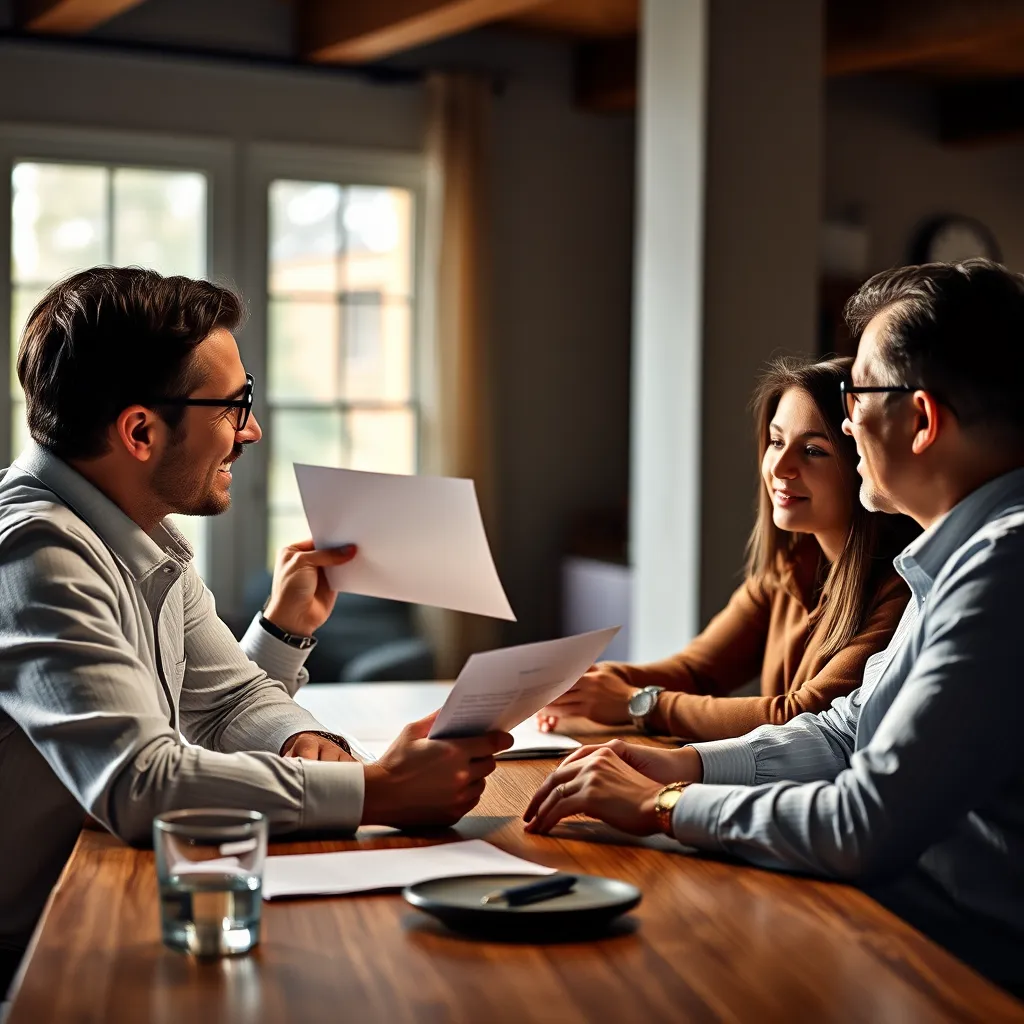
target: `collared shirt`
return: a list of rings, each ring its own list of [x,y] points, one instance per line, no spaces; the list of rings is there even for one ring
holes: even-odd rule
[[[704,763],[704,784],[689,787],[674,809],[673,832],[685,844],[734,854],[756,864],[863,882],[921,871],[959,914],[1024,939],[1024,775],[1021,584],[1024,579],[1024,471],[1007,473],[977,489],[905,549],[895,562],[913,596],[888,648],[868,661],[862,686],[821,713],[801,716],[782,726],[764,726],[741,738],[695,745]]]
[[[240,645],[216,614],[214,601],[193,565],[191,548],[168,521],[147,534],[70,466],[33,443],[0,478],[0,946],[23,946],[88,812],[114,833],[131,842],[149,842],[153,816],[165,810],[194,806],[242,807],[264,811],[277,831],[307,828],[356,829],[362,815],[363,769],[361,764],[316,762],[277,756],[287,738],[302,731],[323,731],[325,727],[290,698],[301,679],[304,655],[253,625]]]

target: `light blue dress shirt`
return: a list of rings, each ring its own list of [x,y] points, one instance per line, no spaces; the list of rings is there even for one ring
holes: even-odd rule
[[[732,854],[758,865],[869,884],[919,874],[964,922],[976,922],[1024,943],[1024,588],[1024,469],[1015,470],[978,488],[912,543],[894,562],[914,595],[889,645],[866,664],[862,686],[818,714],[804,714],[782,726],[763,726],[741,738],[695,744],[704,765],[704,784],[688,787],[673,814],[673,832],[683,844]]]

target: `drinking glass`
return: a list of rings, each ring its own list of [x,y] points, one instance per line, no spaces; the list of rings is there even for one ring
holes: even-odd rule
[[[165,944],[173,949],[207,957],[245,953],[258,943],[260,935],[262,875],[267,846],[267,820],[257,811],[224,809],[191,809],[164,813],[154,818],[153,835],[160,895],[162,936]]]

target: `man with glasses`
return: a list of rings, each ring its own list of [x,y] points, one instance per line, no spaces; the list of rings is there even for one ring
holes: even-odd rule
[[[245,372],[232,333],[242,317],[239,297],[212,284],[138,269],[94,268],[54,285],[33,310],[21,340],[17,361],[32,441],[0,480],[0,976],[0,997],[87,813],[128,842],[148,842],[153,815],[169,809],[199,806],[254,808],[268,814],[274,830],[327,829],[350,833],[361,824],[450,825],[477,804],[497,752],[512,744],[506,733],[455,741],[427,740],[431,719],[411,724],[378,763],[366,766],[353,760],[344,743],[292,700],[315,632],[335,604],[322,568],[349,560],[353,551],[313,552],[311,542],[289,546],[278,561],[270,601],[239,644],[216,615],[213,599],[195,570],[189,545],[166,517],[172,514],[215,515],[229,508],[233,464],[262,434],[252,410],[253,378]]]
[[[845,315],[859,345],[850,386],[844,388],[845,429],[857,443],[862,503],[871,510],[908,513],[925,529],[895,561],[914,594],[888,648],[868,661],[860,688],[819,714],[805,714],[782,726],[762,726],[746,736],[665,751],[617,742],[576,752],[545,781],[526,812],[528,830],[546,833],[564,816],[585,812],[640,835],[663,829],[686,845],[736,856],[761,866],[854,881],[969,963],[1013,990],[1024,994],[1024,693],[1021,660],[1021,590],[1024,568],[1024,278],[984,259],[890,270],[871,278],[851,299]]]

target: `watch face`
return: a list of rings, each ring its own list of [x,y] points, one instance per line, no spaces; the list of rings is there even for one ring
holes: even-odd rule
[[[657,695],[644,688],[633,695],[630,699],[628,705],[628,711],[631,716],[642,717],[648,715],[653,708]]]

